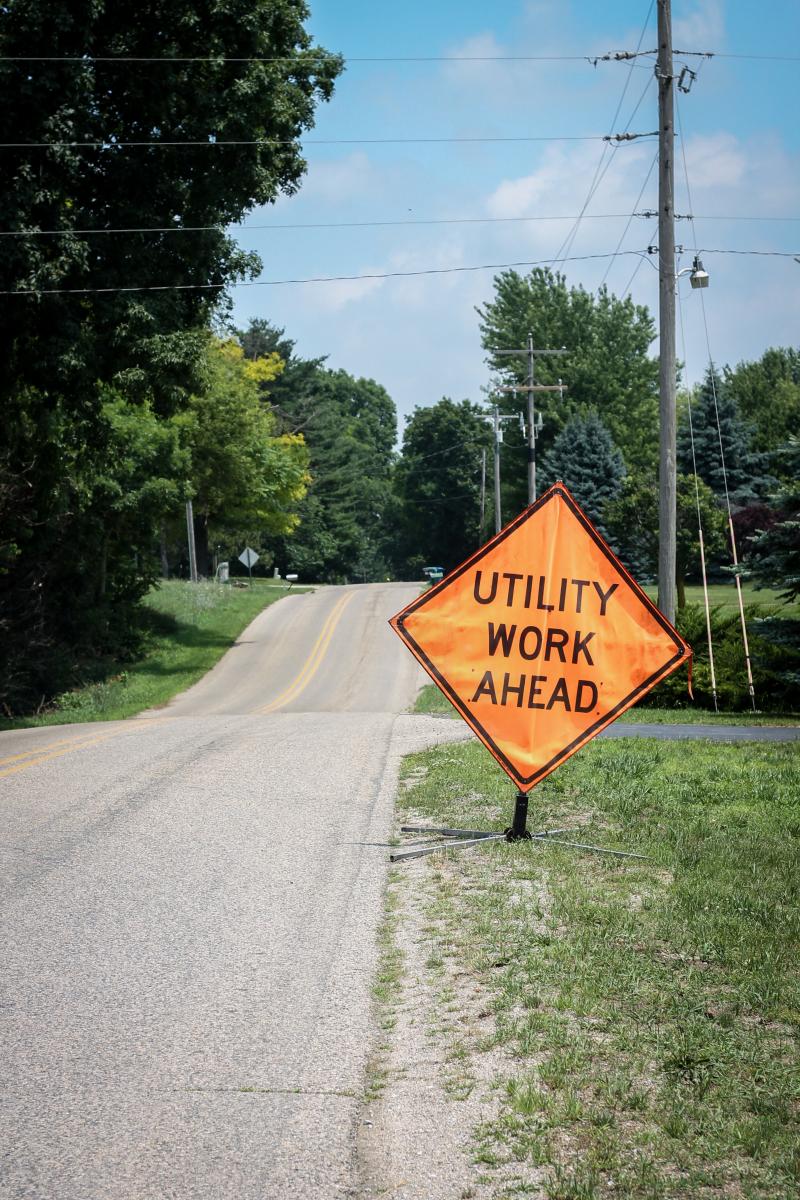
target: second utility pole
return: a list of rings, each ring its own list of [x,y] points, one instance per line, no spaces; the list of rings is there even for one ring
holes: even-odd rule
[[[676,605],[676,383],[675,294],[676,286],[674,216],[674,93],[671,15],[671,0],[657,0],[658,22],[658,56],[656,69],[659,111],[659,235],[659,335],[660,452],[659,463],[659,550],[658,607],[667,619],[674,624]]]

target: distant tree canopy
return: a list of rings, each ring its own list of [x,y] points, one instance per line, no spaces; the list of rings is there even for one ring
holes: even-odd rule
[[[444,398],[427,408],[416,408],[407,420],[403,437],[402,456],[395,470],[394,483],[399,508],[394,557],[396,570],[402,578],[422,578],[422,567],[429,565],[452,569],[477,547],[493,526],[493,507],[487,493],[483,529],[480,522],[481,451],[486,450],[488,478],[492,471],[491,431],[479,408],[467,401],[457,402]]]
[[[29,0],[5,6],[0,27],[0,56],[4,101],[0,114],[0,142],[21,144],[6,156],[0,182],[4,227],[30,236],[0,238],[0,271],[5,289],[18,292],[0,310],[2,438],[0,452],[0,658],[9,665],[0,682],[0,705],[16,711],[64,689],[99,657],[127,649],[136,623],[126,609],[151,585],[157,566],[155,531],[189,492],[184,445],[171,422],[205,394],[209,384],[208,329],[229,284],[259,268],[257,257],[242,252],[224,230],[254,207],[296,191],[305,169],[299,138],[313,124],[315,105],[330,96],[342,60],[314,47],[303,25],[309,14],[302,0],[179,0],[166,6]],[[151,56],[157,52],[166,62],[119,65],[100,58]],[[193,146],[158,145],[176,140],[199,143]],[[40,52],[49,59],[13,61]],[[103,231],[145,228],[141,234]],[[254,145],[211,145],[230,140]]]
[[[572,416],[594,410],[608,429],[629,470],[654,469],[658,458],[658,361],[648,356],[656,331],[648,309],[601,289],[596,295],[578,287],[568,287],[565,277],[546,268],[536,268],[526,277],[511,269],[495,277],[495,298],[478,310],[483,345],[498,382],[508,385],[527,381],[527,355],[509,356],[500,352],[525,348],[530,331],[537,349],[566,347],[567,355],[536,357],[535,374],[537,383],[554,384],[561,377],[568,389],[562,393],[540,393],[535,400],[544,422],[538,448],[544,454]],[[523,472],[513,486],[509,480],[509,511],[519,511],[526,501]],[[508,413],[526,405],[523,392],[515,398],[507,393],[501,403]],[[519,441],[519,434],[510,433],[509,446]]]
[[[735,403],[742,420],[750,427],[752,449],[758,452],[772,452],[787,443],[800,427],[800,350],[787,348],[770,348],[755,363],[741,362],[734,368],[726,367],[723,374],[727,392]]]
[[[296,571],[304,578],[332,582],[350,578],[363,580],[384,579],[390,569],[388,555],[394,539],[391,476],[397,427],[395,404],[384,388],[371,379],[356,379],[345,371],[326,369],[323,358],[304,359],[295,353],[295,343],[269,322],[258,318],[237,335],[247,357],[277,353],[284,363],[279,377],[268,385],[268,395],[282,431],[303,437],[309,456],[309,490],[297,511],[297,526],[289,535],[268,538],[265,544],[280,569]]]

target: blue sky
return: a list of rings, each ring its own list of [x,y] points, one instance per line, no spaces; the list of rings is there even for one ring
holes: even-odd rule
[[[260,252],[264,281],[338,275],[363,275],[554,258],[580,212],[600,161],[603,176],[571,243],[570,255],[610,254],[617,246],[655,156],[656,142],[643,140],[604,151],[603,141],[544,141],[312,145],[313,139],[428,138],[578,138],[606,134],[625,88],[615,132],[628,127],[639,133],[657,129],[655,84],[649,59],[634,64],[573,62],[350,62],[307,140],[308,172],[299,194],[253,212],[237,235],[242,245]],[[492,271],[235,289],[234,317],[239,325],[258,315],[284,327],[304,356],[328,355],[329,365],[378,380],[389,390],[402,416],[445,395],[480,400],[488,379],[474,307],[492,298]],[[676,241],[705,248],[800,251],[800,218],[800,193],[799,63],[719,57],[708,61],[685,60],[699,72],[690,94],[679,98],[692,209],[678,158],[676,209],[696,219],[677,223]],[[311,0],[310,30],[318,43],[347,57],[593,55],[637,46],[651,0],[503,0],[493,6],[473,0],[405,0],[403,6],[353,0]],[[799,345],[800,265],[789,259],[704,254],[712,283],[705,295],[712,354],[718,364],[756,358],[770,345]],[[797,55],[800,51],[800,5],[797,1],[673,0],[674,47],[734,55]],[[619,295],[630,285],[634,299],[656,311],[657,274],[647,261],[622,253],[615,259],[563,263],[568,282],[595,289],[603,279]],[[708,359],[698,297],[683,279],[681,289],[688,379],[701,377]],[[642,250],[655,239],[655,222],[634,217],[620,250]],[[280,228],[276,226],[383,221],[403,224],[356,228]],[[657,207],[657,176],[653,169],[637,209]],[[654,5],[642,41],[643,50],[656,46]],[[408,222],[467,219],[476,222],[430,225]]]

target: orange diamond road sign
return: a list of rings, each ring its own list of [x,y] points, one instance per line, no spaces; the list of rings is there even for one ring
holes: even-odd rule
[[[558,483],[451,573],[392,618],[390,624],[518,787],[527,792],[690,657],[693,652],[633,579],[563,485]]]

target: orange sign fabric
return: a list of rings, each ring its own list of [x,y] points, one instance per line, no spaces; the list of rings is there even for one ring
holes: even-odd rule
[[[519,788],[528,791],[692,655],[689,647],[625,569],[561,482],[557,484],[451,573],[390,620],[391,625]]]

